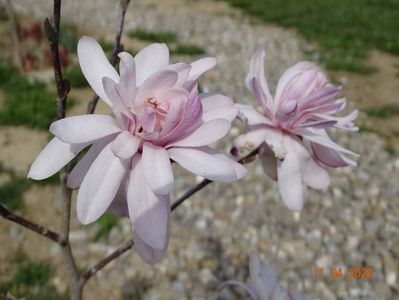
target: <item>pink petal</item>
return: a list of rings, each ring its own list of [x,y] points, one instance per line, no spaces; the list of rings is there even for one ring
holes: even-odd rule
[[[92,37],[84,36],[79,40],[78,45],[77,52],[80,66],[85,77],[90,85],[100,98],[104,100],[108,105],[112,106],[110,99],[106,96],[102,82],[102,77],[108,77],[117,82],[119,81],[119,76],[114,67],[110,64],[101,47]]]
[[[128,168],[129,160],[122,160],[114,156],[111,150],[111,146],[109,143],[93,162],[84,179],[80,188],[77,198],[77,213],[79,221],[83,224],[88,224],[98,219],[108,208],[115,197]]]
[[[272,109],[273,105],[273,100],[268,87],[267,82],[265,78],[264,64],[265,52],[263,49],[258,48],[255,52],[251,59],[250,68],[249,72],[246,78],[246,87],[250,90],[255,94],[257,99],[264,109],[268,110]]]
[[[139,238],[138,248],[136,248],[144,259],[149,258],[146,254],[148,247],[160,250],[166,249],[169,239],[170,216],[171,212],[169,199],[169,195],[161,195],[153,193],[145,178],[145,167],[139,156],[131,172],[128,188],[128,202],[129,214],[132,221],[135,234],[135,242],[137,237]],[[147,247],[141,248],[140,245],[141,240]]]
[[[174,72],[178,73],[178,79],[175,85],[175,87],[183,87],[185,82],[189,79],[188,78],[191,68],[191,66],[185,63],[177,63],[175,64],[170,65],[166,68],[169,70],[176,71]]]
[[[108,143],[110,143],[114,137],[107,137],[109,138],[104,138],[95,143],[91,146],[89,150],[79,162],[75,166],[68,176],[67,185],[70,188],[75,189],[79,187],[93,162]]]
[[[167,147],[172,147],[170,146],[179,147],[198,147],[207,145],[215,142],[221,139],[227,134],[231,127],[231,123],[224,119],[216,119],[205,123],[200,126],[189,134],[175,141],[168,144]]]
[[[267,118],[251,106],[242,104],[235,104],[235,105],[239,110],[239,118],[251,126],[254,125],[264,124],[268,125],[272,125],[272,122]]]
[[[234,140],[233,145],[241,152],[246,150],[250,151],[255,149],[259,147],[265,140],[267,131],[263,128],[252,130],[244,134],[243,134],[239,136]]]
[[[136,234],[133,238],[134,242],[134,248],[143,260],[147,263],[151,265],[153,265],[161,261],[165,255],[167,249],[168,243],[169,242],[165,243],[165,248],[160,250],[155,248],[151,247],[147,244]],[[167,224],[168,228],[171,226]],[[169,232],[168,235],[169,237]]]
[[[313,152],[316,159],[327,166],[336,168],[339,167],[344,167],[349,165],[350,164],[355,165],[357,164],[353,161],[348,159],[344,159],[343,155],[327,147],[318,144],[312,143],[311,142]]]
[[[111,149],[115,156],[116,156],[123,159],[127,159],[132,157],[136,152],[140,144],[140,139],[137,137],[126,131],[123,131],[123,132],[119,134],[113,142],[112,141]]]
[[[34,161],[31,166],[27,177],[36,180],[41,180],[50,177],[56,173],[69,162],[82,150],[90,143],[72,144],[64,143],[56,137],[54,137],[39,154]]]
[[[178,75],[175,71],[169,70],[163,70],[150,75],[142,84],[139,88],[136,95],[135,105],[138,106],[142,105],[148,98],[153,97],[161,97],[157,100],[164,100],[163,94],[165,90],[170,90],[174,86],[178,79]]]
[[[235,170],[233,166],[228,162],[223,159],[218,158],[213,155],[206,152],[206,147],[198,149],[192,148],[172,148],[167,150],[170,157],[172,159],[184,168],[193,173],[214,181],[223,182],[231,182],[237,180],[237,175]]]
[[[302,209],[303,205],[302,177],[301,173],[301,164],[289,136],[284,138],[284,146],[287,152],[283,160],[278,160],[277,168],[278,184],[279,190],[283,200],[289,209],[298,211]]]
[[[120,79],[119,84],[117,88],[121,96],[122,100],[126,106],[133,105],[135,96],[136,88],[136,74],[135,61],[133,57],[129,53],[125,52],[118,53],[120,60]]]
[[[283,140],[283,134],[281,130],[272,128],[265,128],[266,134],[265,141],[269,148],[273,151],[276,158],[282,159],[285,157],[287,150],[285,149],[285,145]]]
[[[127,193],[128,177],[129,172],[126,172],[126,174],[122,182],[114,199],[107,210],[117,216],[124,217],[129,217],[128,205],[127,198]]]
[[[59,120],[52,123],[49,130],[62,141],[68,143],[81,143],[92,142],[104,137],[121,131],[120,128],[112,117],[107,115],[95,115],[90,114],[84,115],[70,117]]]
[[[163,69],[168,66],[169,62],[169,52],[168,48],[166,44],[154,43],[144,48],[135,56],[136,72],[136,85],[139,86],[151,75],[156,72]]]
[[[154,193],[165,195],[169,194],[172,188],[174,180],[173,174],[170,161],[169,156],[166,150],[162,147],[156,146],[149,143],[144,143],[143,147],[142,156],[142,163],[143,171],[147,184]]]
[[[103,82],[104,90],[107,95],[109,100],[113,103],[113,108],[128,117],[131,118],[132,114],[132,111],[134,111],[133,104],[129,106],[127,106],[123,100],[121,95],[117,88],[118,84],[111,79],[107,77],[103,77],[102,82]]]
[[[263,169],[268,176],[273,180],[277,180],[277,160],[272,150],[265,144],[264,144],[260,146],[259,151],[259,158],[260,158]]]
[[[223,118],[230,122],[231,122],[236,118],[239,111],[236,107],[233,106],[233,100],[225,96],[218,94],[202,94],[201,97],[201,102],[203,107],[203,111],[202,120],[205,122],[215,119]]]
[[[207,57],[198,60],[192,63],[191,64],[191,71],[190,69],[188,80],[190,81],[194,81],[198,79],[201,75],[215,66],[217,62],[216,58],[211,57]]]
[[[327,171],[314,161],[314,160],[305,147],[304,147],[299,139],[291,139],[292,149],[296,151],[296,155],[300,161],[302,172],[302,179],[304,183],[311,187],[315,189],[323,189],[327,187],[330,183],[330,177]]]

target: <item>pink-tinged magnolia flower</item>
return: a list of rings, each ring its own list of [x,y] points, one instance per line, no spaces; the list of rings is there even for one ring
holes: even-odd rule
[[[225,282],[220,286],[223,288],[230,285],[237,286],[246,290],[250,296],[252,300],[307,300],[304,296],[300,294],[290,292],[278,283],[276,274],[270,265],[265,265],[261,263],[258,254],[251,254],[249,262],[249,268],[250,278],[248,283],[246,284],[242,282],[233,280]]]
[[[238,109],[233,106],[233,101],[225,96],[214,94],[198,95],[197,80],[201,74],[213,67],[216,63],[215,58],[206,58],[196,61],[190,65],[185,63],[169,64],[169,52],[166,44],[151,44],[139,52],[134,58],[126,52],[120,53],[120,74],[111,66],[99,44],[93,38],[83,37],[78,43],[78,55],[80,66],[87,80],[96,93],[112,108],[116,118],[106,115],[84,115],[65,118],[51,124],[50,130],[55,136],[35,160],[27,177],[38,180],[46,178],[56,173],[83,149],[91,145],[88,151],[69,174],[67,185],[71,188],[80,188],[77,198],[77,214],[81,223],[88,224],[98,219],[107,209],[120,215],[129,216],[135,232],[134,236],[135,248],[145,261],[152,264],[159,261],[163,256],[168,245],[170,225],[170,194],[174,180],[171,164],[172,160],[191,172],[214,181],[225,182],[232,182],[244,176],[247,170],[240,164],[207,146],[225,136],[231,127],[231,123],[238,113]]]
[[[247,133],[238,137],[234,143],[233,154],[238,154],[240,150],[259,148],[259,156],[266,174],[278,182],[280,193],[287,207],[293,210],[300,210],[303,206],[302,182],[315,189],[323,189],[329,185],[330,179],[326,167],[341,167],[357,164],[345,155],[358,155],[334,143],[328,136],[326,129],[332,127],[353,131],[357,130],[353,122],[358,114],[357,109],[344,117],[332,116],[344,109],[346,102],[345,98],[335,99],[340,92],[340,88],[332,85],[316,66],[309,62],[300,62],[286,70],[279,80],[274,98],[270,94],[264,72],[264,50],[258,49],[253,56],[250,65],[250,69],[246,79],[246,84],[249,90],[254,94],[262,108],[262,114],[249,105],[236,104],[240,111],[239,118],[245,121],[247,126]]]

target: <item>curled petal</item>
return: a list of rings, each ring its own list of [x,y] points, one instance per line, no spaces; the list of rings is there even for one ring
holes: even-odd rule
[[[65,143],[60,140],[55,136],[46,146],[37,157],[31,166],[27,177],[36,180],[41,180],[50,177],[56,173],[69,162],[82,150],[90,144],[86,143],[72,144]]]
[[[93,38],[87,36],[83,36],[78,43],[78,47],[77,52],[80,66],[85,77],[90,85],[100,98],[104,100],[108,105],[112,106],[112,104],[105,92],[102,82],[102,77],[108,77],[117,82],[120,80],[118,74],[112,65],[110,64],[101,47]]]
[[[49,130],[52,133],[65,143],[83,143],[92,142],[106,136],[120,132],[120,128],[112,117],[107,115],[93,115],[89,114],[85,115],[75,116],[61,119],[52,123]]]

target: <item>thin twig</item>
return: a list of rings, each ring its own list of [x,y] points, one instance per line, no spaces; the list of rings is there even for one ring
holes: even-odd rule
[[[5,7],[10,23],[12,37],[14,49],[14,62],[17,67],[18,67],[19,71],[23,71],[22,57],[21,54],[20,44],[18,32],[18,22],[17,20],[10,0],[5,0],[4,3]]]
[[[107,256],[82,274],[82,280],[83,284],[99,271],[103,268],[110,262],[115,259],[134,246],[133,238],[122,244],[119,248],[109,255]],[[171,209],[172,212],[178,207],[186,200],[209,184],[213,182],[207,179],[205,179],[187,191],[172,204]],[[241,164],[245,164],[253,161],[258,153],[258,149],[256,149],[244,157],[237,161],[237,162]]]
[[[124,25],[125,16],[130,0],[121,0],[120,3],[119,8],[119,12],[118,21],[113,48],[113,52],[110,59],[111,66],[115,66],[118,61],[118,55],[122,50],[123,52],[123,46],[121,43],[121,39],[123,31]],[[87,114],[93,114],[96,108],[99,98],[98,94],[94,94],[92,98],[89,102],[87,108]]]
[[[67,268],[71,291],[71,299],[76,300],[80,300],[82,297],[82,287],[79,282],[80,276],[70,244],[69,236],[70,230],[70,224],[71,202],[72,190],[68,188],[66,184],[68,173],[68,167],[64,167],[60,172],[60,183],[62,192],[63,204],[61,227],[61,237],[62,239],[61,248]],[[44,25],[44,30],[50,46],[51,57],[53,64],[54,74],[57,92],[57,113],[58,119],[64,118],[66,114],[66,106],[68,94],[70,90],[70,84],[68,80],[63,79],[61,62],[59,52],[59,37],[61,13],[61,0],[54,0],[52,23],[46,18]]]
[[[61,243],[61,238],[59,234],[56,232],[43,226],[39,225],[28,220],[22,217],[15,214],[9,210],[4,206],[0,203],[0,215],[6,219],[7,219],[22,226],[43,236],[57,243]]]

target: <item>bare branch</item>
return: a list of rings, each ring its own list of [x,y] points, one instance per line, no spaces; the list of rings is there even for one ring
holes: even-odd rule
[[[113,52],[110,59],[110,62],[114,67],[118,61],[118,55],[122,50],[123,52],[123,46],[121,43],[121,39],[123,31],[124,25],[125,16],[130,0],[122,0],[120,1],[119,10],[118,22],[113,48]],[[99,98],[98,94],[94,94],[92,98],[89,102],[87,108],[87,113],[89,114],[93,114],[96,108]]]
[[[55,242],[60,244],[62,240],[59,234],[56,232],[45,227],[32,222],[22,217],[15,214],[9,210],[4,206],[0,203],[0,215],[6,219],[7,219],[22,226],[43,236]]]

